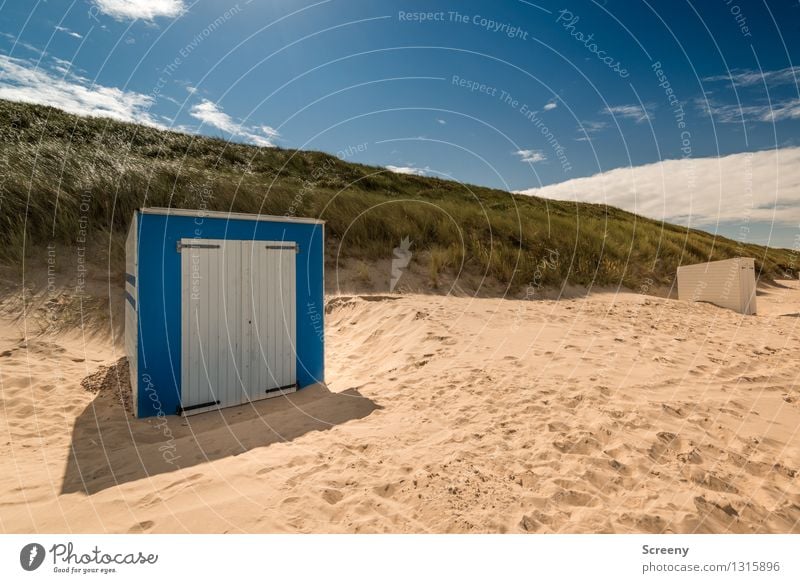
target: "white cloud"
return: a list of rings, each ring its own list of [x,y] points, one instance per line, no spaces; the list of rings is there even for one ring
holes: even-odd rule
[[[193,106],[190,113],[194,117],[209,125],[230,133],[238,133],[240,125],[235,123],[231,117],[220,110],[216,104],[208,100],[204,100],[200,103]]]
[[[709,82],[726,81],[738,87],[746,87],[758,85],[777,86],[791,84],[796,84],[800,78],[800,67],[795,66],[782,69],[769,71],[761,71],[742,69],[734,69],[730,74],[704,77],[703,81]]]
[[[69,73],[70,62],[56,60],[56,70],[62,74],[61,78],[44,69],[38,68],[24,60],[0,55],[0,98],[15,101],[48,105],[79,115],[106,117],[128,122],[141,123],[153,126],[160,126],[148,112],[149,107],[154,103],[152,97],[142,94],[94,84],[85,78]]]
[[[189,94],[194,94],[197,92],[197,88],[190,85],[187,85],[186,88],[187,92],[191,93]]]
[[[20,46],[30,51],[39,56],[43,56],[45,54],[43,50],[31,44],[26,42],[14,35],[4,32],[0,32],[0,36],[1,36],[14,43],[14,48]]]
[[[741,123],[743,119],[746,121],[771,123],[789,119],[800,119],[800,98],[786,101],[755,105],[740,106],[731,104],[722,105],[704,100],[696,100],[697,106],[705,113],[713,116],[715,121],[721,123]]]
[[[170,102],[180,107],[182,107],[183,106],[185,102],[182,102],[177,99],[176,99],[165,93],[161,92],[159,95],[160,98]]]
[[[442,125],[446,125],[446,121],[442,119],[437,119],[437,122]]]
[[[605,129],[609,126],[608,122],[602,121],[583,121],[577,129],[580,135],[574,141],[587,142],[591,141],[593,135]]]
[[[264,125],[259,128],[265,135],[272,138],[276,138],[280,135],[278,131],[270,126]]]
[[[522,162],[531,163],[536,163],[544,161],[547,159],[541,150],[534,150],[527,149],[515,151],[515,154],[519,156]]]
[[[395,173],[402,174],[421,176],[425,175],[427,168],[423,169],[418,168],[411,166],[401,166],[387,165],[385,168]]]
[[[796,225],[800,220],[800,147],[736,154],[718,158],[706,158],[671,160],[635,167],[614,169],[589,177],[575,179],[552,185],[524,190],[519,193],[561,200],[572,200],[611,205],[648,217],[692,226],[713,225],[719,222],[765,221]]]
[[[55,29],[56,31],[63,32],[75,38],[82,39],[83,37],[82,35],[69,29],[65,27],[60,26],[56,26]]]
[[[279,136],[278,132],[269,126],[249,127],[235,121],[220,109],[217,104],[209,100],[203,100],[202,102],[193,106],[190,111],[191,116],[210,126],[221,130],[232,135],[243,139],[253,144],[264,147],[271,147],[275,145],[273,140]],[[255,132],[262,132],[263,136]]]
[[[548,111],[555,109],[557,107],[557,103],[555,100],[551,100],[543,106],[543,110]]]
[[[102,12],[118,20],[132,20],[136,19],[151,20],[160,17],[176,17],[181,15],[186,8],[183,0],[93,0],[96,7]]]
[[[629,104],[631,105],[623,105],[606,107],[601,113],[605,113],[617,117],[635,120],[637,124],[645,121],[651,116],[645,108],[639,105]]]
[[[72,78],[85,82],[87,81],[84,77],[79,77],[73,73],[73,65],[71,61],[67,61],[63,59],[56,57],[51,57],[51,59],[54,64],[52,68],[55,71],[65,76],[72,76]]]
[[[596,133],[610,126],[608,122],[602,121],[584,121],[579,129],[588,133]]]

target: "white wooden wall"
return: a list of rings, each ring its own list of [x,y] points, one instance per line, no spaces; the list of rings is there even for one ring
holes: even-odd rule
[[[128,359],[132,397],[133,414],[138,415],[138,388],[137,384],[138,374],[138,292],[138,275],[137,220],[138,214],[134,214],[127,236],[125,245],[126,255],[126,270],[125,292],[130,295],[133,305],[126,295],[125,300],[125,349]],[[134,277],[134,282],[129,281],[128,274]]]
[[[732,259],[678,267],[677,273],[679,300],[704,301],[745,314],[756,314],[756,291],[754,262],[753,258],[736,258]]]
[[[296,260],[295,243],[288,242],[181,239],[182,287],[182,344],[181,407],[186,408],[211,403],[208,407],[191,409],[185,413],[201,412],[212,408],[236,405],[271,397],[293,391],[296,383],[296,319],[295,268]]]

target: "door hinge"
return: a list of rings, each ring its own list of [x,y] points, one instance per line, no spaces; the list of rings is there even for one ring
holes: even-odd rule
[[[273,388],[265,390],[265,393],[269,394],[275,392],[282,391],[286,391],[292,389],[296,390],[297,388],[297,383],[294,383],[287,385]]]
[[[211,244],[189,243],[184,244],[180,240],[176,244],[176,250],[179,254],[183,248],[193,248],[214,249],[218,249],[222,247],[217,244]]]
[[[293,245],[266,245],[265,247],[266,249],[285,250],[294,249],[297,254],[301,251],[298,243]]]
[[[180,404],[176,409],[176,414],[180,415],[184,412],[212,406],[219,405],[221,401],[218,400],[209,402],[193,405],[185,407],[181,407]]]

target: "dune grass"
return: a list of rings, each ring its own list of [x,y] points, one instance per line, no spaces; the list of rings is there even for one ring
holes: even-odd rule
[[[339,249],[340,257],[366,263],[389,259],[402,237],[410,238],[434,286],[442,273],[459,271],[488,275],[514,290],[528,286],[591,285],[619,285],[630,288],[672,284],[677,265],[740,256],[755,256],[758,269],[768,278],[797,273],[793,252],[742,244],[710,234],[654,221],[608,206],[552,201],[427,177],[396,174],[379,168],[350,163],[325,153],[250,146],[97,118],[82,118],[48,107],[0,101],[0,137],[2,173],[0,180],[0,262],[16,264],[29,249],[54,243],[73,247],[86,238],[107,261],[113,273],[121,272],[124,260],[123,242],[133,211],[142,205],[317,217],[327,220],[328,250]]]

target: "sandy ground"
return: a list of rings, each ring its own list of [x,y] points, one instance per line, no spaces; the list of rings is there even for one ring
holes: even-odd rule
[[[800,290],[793,281],[790,288],[771,288],[758,297],[760,315],[748,318],[716,307],[624,293],[569,300],[532,302],[409,295],[396,298],[337,297],[330,302],[327,318],[328,386],[307,388],[290,397],[183,419],[135,420],[125,414],[116,378],[126,370],[119,347],[64,334],[27,338],[17,324],[0,327],[0,530],[11,532],[800,532],[800,393],[798,389]]]

